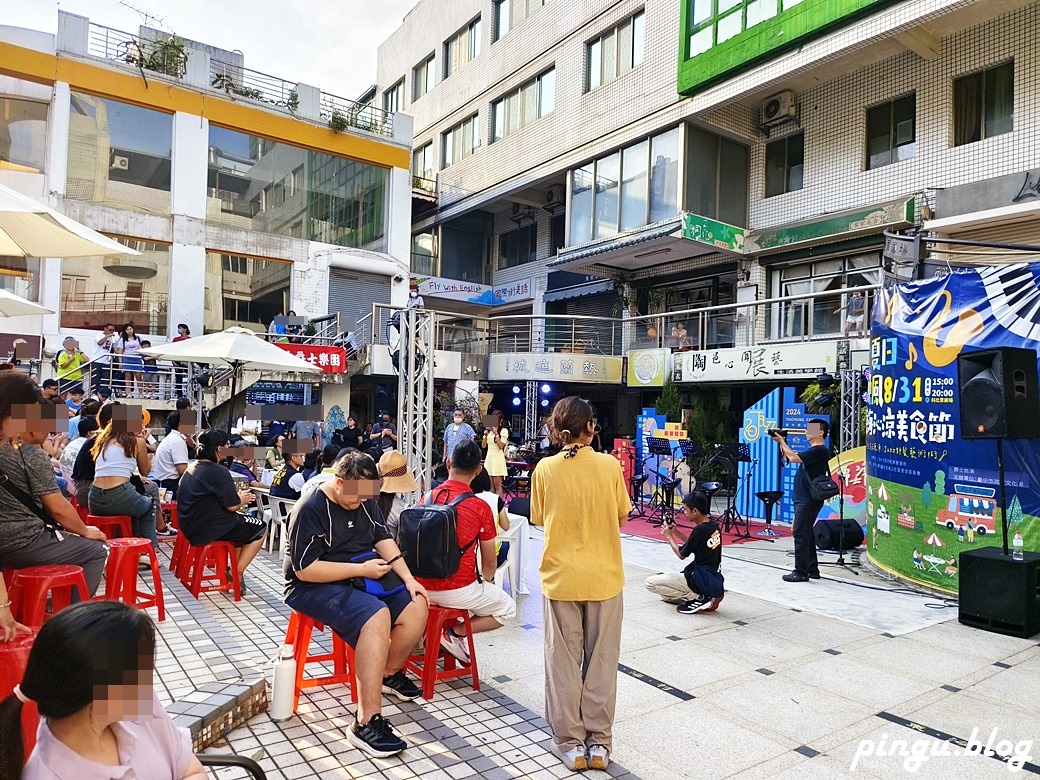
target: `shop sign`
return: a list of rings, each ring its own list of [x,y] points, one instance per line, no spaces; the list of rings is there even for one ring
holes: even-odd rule
[[[341,374],[346,372],[347,366],[346,350],[342,347],[319,345],[286,343],[276,342],[276,346],[320,368],[323,373]]]
[[[956,215],[967,214],[1017,205],[1040,202],[1040,169],[1032,169],[938,190],[935,196],[935,211],[938,218],[944,219]]]
[[[435,277],[413,277],[411,286],[423,296],[487,305],[493,305],[494,293],[490,286],[478,283]]]
[[[490,355],[488,377],[490,381],[554,381],[561,382],[621,384],[623,359],[615,356],[593,355],[574,353],[498,353]]]
[[[814,378],[820,374],[836,370],[836,341],[821,341],[789,344],[759,345],[752,347],[724,348],[715,350],[683,352],[674,354],[673,380],[678,383],[707,382],[783,382]]]
[[[734,226],[692,213],[686,212],[683,217],[683,229],[682,234],[684,238],[708,245],[714,248],[736,253],[743,253],[747,232],[742,228]]]
[[[507,284],[494,287],[494,301],[493,305],[497,306],[532,299],[532,279],[529,277]]]
[[[632,350],[628,354],[627,386],[632,387],[662,387],[667,374],[671,353],[668,349],[655,348],[657,349]]]
[[[915,199],[911,197],[861,209],[834,214],[826,218],[790,224],[786,226],[755,231],[748,235],[744,252],[751,254],[786,250],[802,246],[878,233],[887,228],[894,228],[913,224],[915,213]]]

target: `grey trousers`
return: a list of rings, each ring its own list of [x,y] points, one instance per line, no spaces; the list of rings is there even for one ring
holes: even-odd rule
[[[89,591],[85,596],[93,597],[99,587],[108,557],[108,548],[103,542],[86,539],[62,530],[62,542],[45,530],[35,541],[21,550],[3,553],[0,557],[0,568],[15,569],[46,565],[75,565],[83,567]],[[74,593],[73,602],[77,601]]]
[[[613,598],[599,602],[574,602],[543,600],[545,656],[545,686],[546,718],[556,745],[567,752],[579,744],[600,745],[612,750],[612,731],[615,708],[623,612],[623,593]]]

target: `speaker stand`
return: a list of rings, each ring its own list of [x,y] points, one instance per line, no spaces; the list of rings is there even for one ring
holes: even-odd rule
[[[839,456],[838,467],[838,478],[841,489],[839,493],[839,540],[838,557],[836,561],[832,562],[818,562],[820,566],[831,565],[836,566],[844,569],[859,577],[859,572],[853,567],[861,567],[862,563],[858,561],[846,562],[844,554],[845,550],[844,545],[844,499],[845,479],[843,475]]]

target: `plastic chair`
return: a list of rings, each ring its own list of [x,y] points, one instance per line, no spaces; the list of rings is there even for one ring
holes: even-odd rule
[[[271,521],[267,532],[266,547],[269,553],[275,550],[275,538],[280,537],[280,549],[284,552],[288,542],[287,526],[289,513],[295,505],[296,500],[273,496],[269,496],[269,505],[271,509]]]
[[[103,599],[119,601],[139,609],[155,606],[158,612],[158,622],[165,621],[165,606],[157,556],[150,540],[139,538],[109,540],[109,556],[106,566],[106,585]],[[138,590],[138,563],[141,556],[148,556],[153,582],[153,593]]]
[[[174,546],[170,561],[169,570],[175,573],[178,579],[184,580],[182,568],[187,563],[190,546],[187,536],[183,533],[178,533],[174,540]]]
[[[413,655],[406,661],[405,669],[420,678],[424,698],[430,701],[433,697],[435,685],[438,680],[445,680],[471,676],[473,690],[480,691],[478,670],[469,614],[466,610],[452,609],[430,605],[424,640],[424,652],[421,656]],[[462,664],[452,655],[441,648],[440,640],[442,631],[446,624],[454,626],[458,620],[462,620],[467,629],[466,633],[470,660],[469,664]],[[438,668],[438,659],[443,660],[443,669]]]
[[[9,596],[12,603],[12,612],[16,620],[32,628],[39,628],[48,616],[46,612],[47,596],[51,596],[52,615],[71,605],[73,588],[78,590],[80,600],[85,601],[91,599],[83,568],[73,565],[45,565],[14,570]]]
[[[132,518],[129,516],[99,516],[88,513],[84,520],[85,524],[95,526],[104,533],[109,539],[116,538],[129,538],[133,537],[132,526]]]
[[[503,587],[503,580],[508,579],[512,596],[516,598],[518,590],[519,549],[518,535],[521,529],[526,524],[516,523],[511,523],[510,530],[500,531],[496,537],[496,543],[509,542],[509,548],[506,554],[506,562],[496,570],[494,582],[499,587]]]
[[[183,574],[178,577],[197,600],[202,592],[233,592],[235,601],[241,601],[240,575],[238,571],[237,552],[233,543],[225,541],[216,541],[200,546],[190,546],[181,565]],[[208,568],[214,569],[214,574],[205,574]],[[227,577],[228,568],[231,572],[231,582]],[[216,582],[210,586],[203,583]]]
[[[306,615],[292,610],[284,644],[292,645],[296,662],[296,675],[293,704],[293,713],[297,711],[299,697],[302,690],[329,685],[346,684],[350,687],[351,702],[357,703],[358,697],[356,678],[354,650],[336,633],[332,631],[332,651],[328,653],[309,655],[310,642],[313,630],[324,631],[325,625]],[[314,663],[326,663],[331,661],[334,666],[334,674],[318,677],[304,678],[306,664]]]
[[[0,701],[12,693],[14,686],[22,681],[31,648],[35,640],[36,632],[26,635],[20,635],[8,643],[0,643]],[[24,755],[27,759],[36,743],[36,735],[39,723],[39,715],[35,702],[30,702],[23,706],[21,720]]]

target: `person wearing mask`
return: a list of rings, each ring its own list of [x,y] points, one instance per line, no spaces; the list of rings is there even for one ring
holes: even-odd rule
[[[398,538],[399,521],[401,512],[411,504],[406,497],[421,488],[408,466],[403,454],[396,450],[390,450],[382,455],[377,465],[382,482],[378,499],[378,504],[387,525],[396,542]]]
[[[139,492],[132,479],[140,479],[142,486],[145,480],[141,475],[149,474],[150,464],[146,442],[147,434],[139,407],[113,404],[102,409],[101,422],[105,420],[90,450],[94,460],[94,479],[88,495],[88,506],[91,514],[102,516],[131,516],[134,537],[149,539],[157,548],[156,507],[152,498]]]
[[[570,771],[608,768],[611,748],[623,614],[624,573],[621,550],[620,529],[627,521],[632,507],[620,463],[610,454],[593,452],[591,445],[597,425],[590,403],[580,398],[568,397],[556,402],[549,424],[555,442],[563,447],[559,453],[540,460],[531,477],[530,522],[544,527],[545,540],[540,568],[543,593],[546,719],[552,733],[552,750]]]
[[[141,391],[143,367],[143,361],[140,351],[142,344],[135,331],[134,326],[130,323],[125,323],[113,345],[113,353],[119,355],[119,366],[124,375],[124,394],[137,396]]]
[[[499,495],[503,495],[503,480],[508,474],[508,470],[505,451],[509,441],[509,430],[503,426],[503,418],[501,412],[492,412],[496,417],[496,422],[484,434],[484,446],[487,452],[484,463],[484,468],[491,479],[493,491]],[[450,458],[448,464],[450,471]]]
[[[442,456],[450,467],[451,454],[455,446],[465,440],[472,440],[476,439],[476,433],[473,429],[465,420],[465,414],[460,408],[453,411],[453,421],[446,426],[443,437],[444,445]]]
[[[227,456],[228,436],[223,430],[211,429],[199,435],[197,459],[190,463],[180,481],[177,500],[180,529],[193,547],[216,541],[228,541],[236,546],[241,589],[245,591],[243,574],[262,546],[267,530],[267,524],[264,520],[239,513],[256,500],[255,494],[249,489],[238,491],[229,470],[221,465]]]
[[[112,323],[106,323],[98,336],[92,337],[91,352],[91,387],[93,392],[101,386],[111,386],[113,381],[111,359],[111,354],[116,332],[116,325]]]
[[[58,612],[41,627],[30,651],[23,679],[0,705],[0,780],[53,780],[69,778],[84,780],[118,777],[206,780],[208,776],[194,753],[189,730],[176,726],[157,700],[153,687],[156,640],[155,626],[145,612],[118,602],[105,600],[76,604]],[[34,702],[41,717],[36,744],[23,769],[22,707],[29,702]]]
[[[108,553],[105,534],[95,527],[85,525],[76,510],[60,493],[50,460],[40,447],[54,421],[47,423],[41,413],[42,394],[31,378],[20,372],[0,372],[0,471],[8,478],[0,484],[0,569],[13,569],[55,564],[77,565],[84,569],[90,598],[96,593],[103,574]],[[9,599],[5,597],[0,603],[0,622],[6,636],[12,624]]]
[[[407,308],[416,308],[421,309],[425,308],[425,305],[423,297],[419,295],[418,290],[412,289],[409,294],[409,298],[407,304]]]
[[[385,411],[381,414],[380,422],[377,425],[373,426],[372,431],[369,435],[370,440],[377,443],[380,449],[384,452],[395,448],[398,440],[397,427],[391,421],[391,417],[389,413]]]
[[[67,336],[63,342],[63,347],[56,357],[57,369],[57,377],[59,384],[59,391],[63,393],[68,392],[74,387],[78,387],[82,390],[82,385],[84,378],[84,367],[88,361],[87,356],[80,350],[78,341],[73,336]]]
[[[303,475],[304,453],[293,451],[286,454],[286,458],[284,464],[275,475],[272,481],[269,494],[274,497],[296,500],[300,498],[300,492],[306,480]]]
[[[173,338],[171,342],[175,343],[189,339],[191,336],[190,330],[187,324],[182,323],[177,325],[178,335]]]

